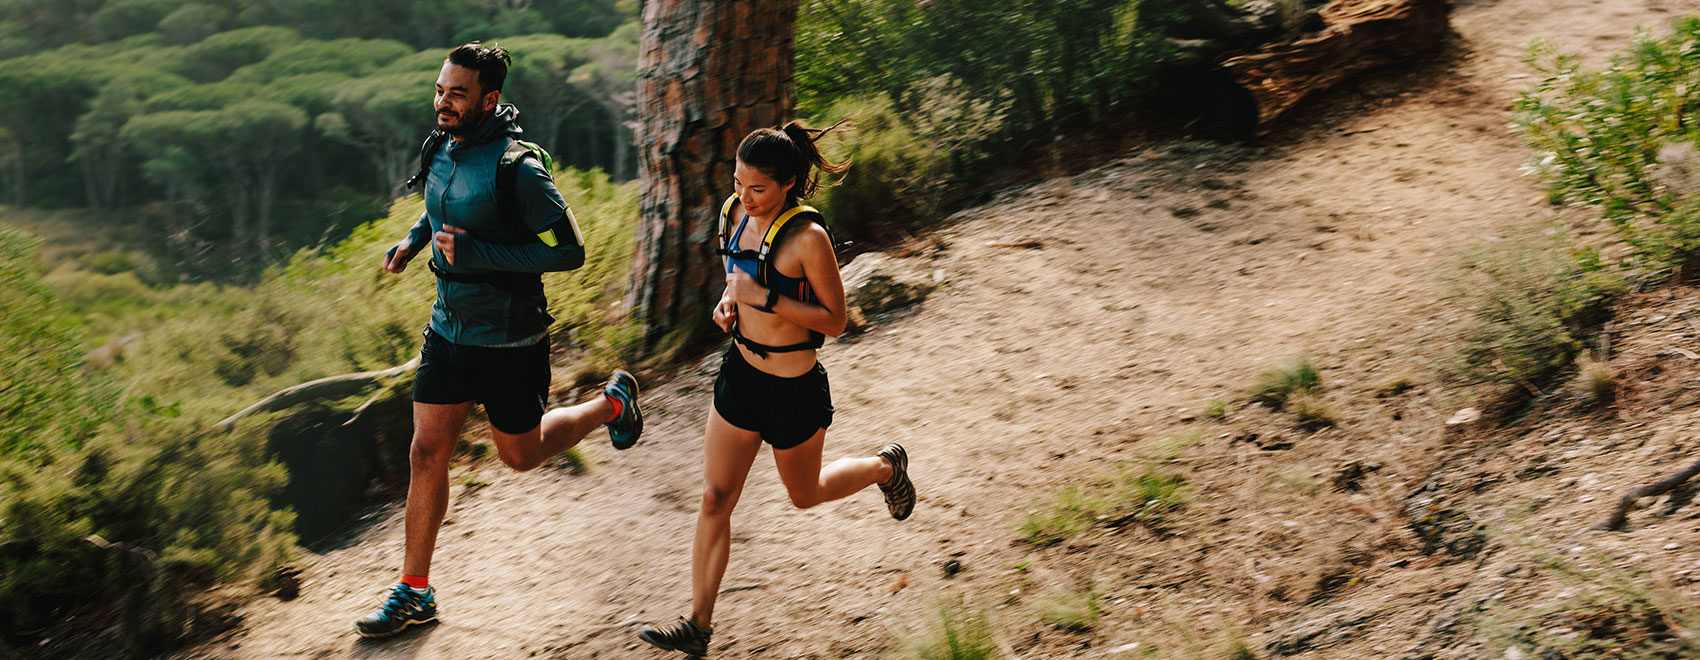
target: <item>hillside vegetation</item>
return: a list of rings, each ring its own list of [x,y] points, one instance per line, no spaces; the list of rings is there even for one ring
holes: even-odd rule
[[[275,431],[291,412],[254,415],[228,430],[215,423],[274,391],[323,376],[391,367],[412,358],[434,289],[428,272],[381,277],[376,260],[420,213],[421,201],[396,187],[417,165],[417,145],[430,126],[430,86],[448,48],[473,39],[499,43],[515,55],[502,98],[519,106],[527,136],[555,154],[558,186],[582,223],[591,252],[585,269],[546,276],[556,348],[585,373],[628,362],[640,328],[621,309],[637,212],[634,119],[638,2],[604,0],[390,3],[115,0],[106,3],[0,3],[0,83],[19,90],[0,106],[0,231],[6,289],[0,386],[0,612],[0,649],[37,648],[51,655],[151,655],[219,625],[194,597],[210,585],[270,576],[298,553],[295,515],[281,502],[292,476],[276,461]],[[805,2],[798,24],[800,111],[822,124],[853,116],[857,131],[828,148],[857,159],[855,173],[821,200],[843,239],[888,244],[932,225],[984,181],[985,166],[1103,121],[1136,101],[1167,52],[1134,0],[984,6],[982,3]],[[1013,60],[981,34],[1014,29],[1035,40],[1030,59]],[[331,403],[345,414],[365,398]],[[884,59],[901,46],[903,63]]]

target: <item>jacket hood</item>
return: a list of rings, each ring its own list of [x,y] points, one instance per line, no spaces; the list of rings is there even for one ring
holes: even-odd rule
[[[466,141],[471,144],[483,144],[507,136],[517,137],[522,134],[523,130],[517,123],[519,112],[516,106],[504,103],[498,105],[494,112],[475,130]]]

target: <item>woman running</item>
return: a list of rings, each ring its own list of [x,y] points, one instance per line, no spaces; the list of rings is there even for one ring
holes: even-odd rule
[[[731,534],[730,519],[762,441],[772,444],[776,468],[794,506],[803,509],[843,498],[878,483],[892,516],[900,521],[911,515],[916,493],[906,472],[907,456],[900,444],[889,444],[873,457],[842,458],[822,467],[822,450],[833,412],[826,371],[815,356],[826,335],[841,335],[846,323],[845,295],[831,240],[816,211],[799,203],[817,188],[813,169],[843,173],[849,163],[828,163],[814,142],[831,129],[813,130],[791,121],[779,129],[758,129],[740,144],[734,174],[734,194],[722,207],[720,253],[726,256],[726,288],[711,317],[733,340],[722,361],[705,433],[703,497],[692,551],[693,608],[691,614],[666,627],[644,629],[639,638],[658,647],[694,655],[707,654],[713,609],[728,562]]]

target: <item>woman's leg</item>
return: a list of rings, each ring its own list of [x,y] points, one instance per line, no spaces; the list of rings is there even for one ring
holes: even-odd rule
[[[761,444],[758,433],[735,427],[729,423],[711,406],[705,435],[704,452],[704,489],[692,554],[693,605],[691,621],[706,631],[710,629],[715,602],[728,562],[730,539],[730,517],[742,491],[750,469]]]
[[[803,509],[846,497],[867,487],[890,479],[893,467],[888,460],[879,456],[839,459],[823,468],[821,464],[826,429],[820,429],[810,439],[795,447],[774,452],[775,462],[782,480],[794,505]]]

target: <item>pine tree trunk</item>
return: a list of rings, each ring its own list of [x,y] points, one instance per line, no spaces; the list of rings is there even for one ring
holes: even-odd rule
[[[663,337],[682,345],[709,336],[711,310],[725,286],[719,259],[713,254],[719,203],[729,194],[736,147],[743,136],[753,129],[776,126],[786,120],[793,107],[793,39],[798,0],[649,0],[644,3],[638,108],[641,132],[638,140],[643,197],[628,307],[647,324],[647,341],[653,349]]]

